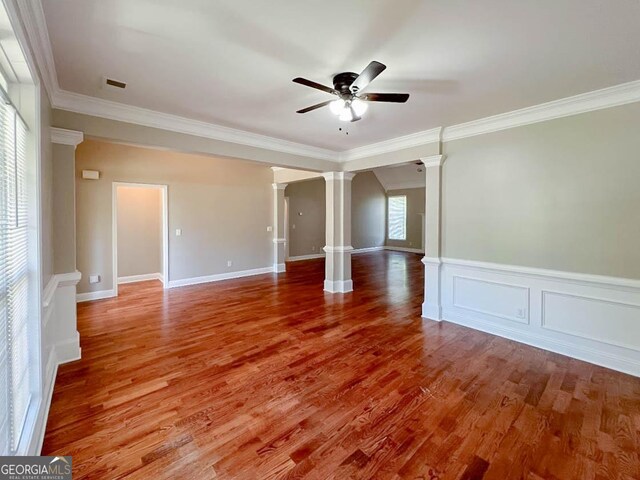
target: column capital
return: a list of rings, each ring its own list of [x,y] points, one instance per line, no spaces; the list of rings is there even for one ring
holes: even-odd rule
[[[337,180],[350,181],[354,178],[356,174],[352,172],[323,172],[322,175],[326,181],[333,181]]]
[[[272,187],[274,190],[284,190],[287,186],[289,184],[285,183],[274,183],[273,182]]]
[[[76,148],[78,144],[82,142],[84,138],[83,136],[83,132],[59,128],[55,127],[50,127],[50,134],[51,142],[55,144],[69,145]]]
[[[445,155],[433,155],[435,156],[424,157],[420,158],[420,159],[426,168],[433,167],[441,167],[446,157]]]

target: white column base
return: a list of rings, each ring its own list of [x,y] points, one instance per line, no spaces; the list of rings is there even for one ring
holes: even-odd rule
[[[335,281],[325,280],[324,283],[324,291],[331,293],[347,293],[353,291],[353,284],[352,280]]]
[[[442,321],[442,308],[438,305],[423,303],[422,306],[422,317],[429,320],[438,321],[438,322]]]
[[[442,313],[440,287],[441,280],[440,270],[441,272],[441,259],[436,257],[425,257],[421,260],[425,267],[425,279],[424,296],[425,300],[422,306],[422,317],[437,321],[442,321]]]
[[[276,273],[281,273],[286,272],[286,267],[285,263],[281,263],[279,264],[274,264],[273,267],[273,271]]]
[[[70,339],[56,343],[55,346],[56,356],[59,364],[63,364],[81,359],[80,337],[78,332],[76,330],[74,337]]]

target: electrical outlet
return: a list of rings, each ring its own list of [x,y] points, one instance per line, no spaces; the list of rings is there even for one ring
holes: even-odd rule
[[[175,233],[177,237],[178,236],[181,236],[182,234],[182,230],[180,229],[176,229]]]
[[[231,267],[232,266],[232,262],[233,261],[229,260],[227,262],[227,267]]]
[[[314,246],[312,246],[311,249],[314,253],[316,251],[316,247]]]
[[[293,223],[291,228],[293,229],[296,229],[296,225],[294,224]]]
[[[273,228],[272,230],[272,226],[267,226],[267,229],[266,227],[267,232],[272,232]]]
[[[100,275],[90,275],[89,278],[89,283],[92,284],[100,283]]]
[[[524,319],[526,316],[526,309],[518,308],[516,312],[516,317],[519,318]]]

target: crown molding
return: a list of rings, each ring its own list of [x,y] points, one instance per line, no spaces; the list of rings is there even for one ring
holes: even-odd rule
[[[337,181],[341,180],[346,181],[351,181],[355,177],[356,173],[340,171],[334,172],[326,172],[322,173],[322,175],[326,181]]]
[[[83,132],[53,127],[51,126],[50,131],[51,142],[55,144],[69,145],[75,147],[84,140]]]
[[[59,109],[130,123],[202,137],[290,154],[320,159],[335,161],[337,152],[331,150],[315,147],[241,130],[138,107],[71,92],[59,90],[52,99],[53,107]]]
[[[640,101],[640,80],[630,82],[541,104],[456,125],[444,128],[442,141],[445,142],[507,129],[597,110],[619,106]]]
[[[345,163],[349,161],[392,152],[403,149],[434,143],[440,142],[441,139],[442,127],[438,127],[433,129],[422,131],[407,135],[347,150],[339,153],[338,157],[338,161]]]
[[[223,141],[295,155],[337,162],[344,164],[350,161],[432,143],[445,142],[612,107],[640,101],[640,80],[630,82],[460,124],[443,128],[439,127],[339,152],[182,117],[66,91],[59,87],[53,54],[41,0],[12,0],[5,2],[9,11],[18,13],[21,19],[44,85],[54,108],[120,121]]]
[[[51,45],[42,4],[40,0],[15,0],[12,2],[4,2],[13,9],[16,7],[24,26],[29,43],[31,47],[37,68],[40,72],[40,77],[50,99],[54,97],[59,88],[58,79]]]
[[[425,168],[432,167],[441,167],[445,159],[445,155],[433,155],[435,156],[424,157],[420,158]]]

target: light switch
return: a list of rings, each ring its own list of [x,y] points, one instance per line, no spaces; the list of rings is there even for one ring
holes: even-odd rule
[[[177,237],[178,236],[181,236],[182,234],[182,230],[180,229],[176,229],[175,233]]]

